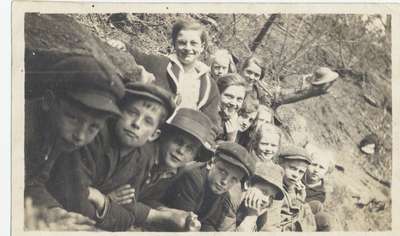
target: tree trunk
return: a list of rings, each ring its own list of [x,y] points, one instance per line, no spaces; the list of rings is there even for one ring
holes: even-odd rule
[[[250,48],[252,52],[255,52],[256,48],[257,48],[268,31],[272,25],[272,24],[276,18],[280,16],[280,14],[272,14],[268,19],[266,23],[265,23],[263,27],[260,31],[256,38],[254,40]]]

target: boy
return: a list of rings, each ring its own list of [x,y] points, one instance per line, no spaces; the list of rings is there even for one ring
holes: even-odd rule
[[[279,163],[284,171],[283,181],[284,191],[284,200],[282,205],[281,218],[281,223],[282,231],[315,231],[316,227],[314,217],[308,204],[305,204],[306,191],[304,186],[301,181],[306,171],[308,166],[311,162],[310,161],[309,155],[305,149],[291,145],[290,146],[282,147],[279,157]]]
[[[209,160],[213,153],[213,145],[206,141],[211,139],[211,122],[207,116],[200,112],[192,109],[184,108],[180,108],[170,123],[166,123],[162,129],[162,133],[159,142],[159,154],[155,163],[151,169],[140,189],[140,194],[136,196],[138,200],[155,209],[163,209],[160,202],[167,190],[184,170],[191,167],[187,167],[188,163],[194,163],[194,161],[204,162]],[[111,193],[111,199],[120,204],[125,204],[132,200],[125,192],[132,187],[124,186],[123,187]],[[166,225],[171,218],[161,219],[160,216],[158,222],[146,222],[146,227],[154,231],[158,228],[156,224],[161,224]],[[182,230],[171,227],[169,230]]]
[[[283,169],[277,165],[270,165],[264,161],[256,165],[255,174],[250,179],[247,184],[249,189],[245,193],[242,203],[239,208],[236,221],[237,226],[236,231],[242,231],[246,232],[257,231],[280,231],[280,214],[283,197],[283,187],[282,183],[283,177]]]
[[[97,138],[86,148],[67,160],[57,163],[57,169],[52,173],[54,177],[51,187],[53,193],[66,208],[85,215],[95,220],[100,228],[114,231],[127,229],[134,224],[142,224],[149,213],[149,207],[137,202],[122,206],[111,201],[105,195],[125,184],[131,184],[133,188],[138,189],[137,185],[143,181],[146,173],[151,168],[153,160],[157,152],[157,146],[152,142],[159,137],[161,132],[160,127],[170,115],[174,112],[175,106],[170,93],[154,85],[139,83],[126,84],[126,96],[120,101],[121,117],[108,123]]]
[[[334,164],[334,153],[330,150],[319,147],[313,144],[309,144],[305,147],[311,154],[311,163],[308,167],[303,179],[303,183],[305,184],[307,193],[306,198],[306,203],[314,200],[324,203],[326,198],[326,190],[325,186],[324,181],[325,176],[332,171]]]
[[[334,154],[332,151],[313,144],[308,144],[306,147],[311,154],[311,164],[309,165],[302,181],[304,183],[306,191],[306,196],[305,200],[310,206],[315,216],[316,221],[317,225],[317,231],[330,231],[331,227],[330,216],[324,211],[323,207],[323,203],[325,202],[327,190],[326,188],[324,179],[326,175],[332,171],[334,164]]]
[[[195,213],[198,217],[201,224],[201,231],[217,231],[226,216],[231,213],[231,208],[227,203],[229,199],[229,190],[235,185],[252,175],[254,171],[254,163],[253,159],[245,149],[238,144],[230,142],[221,142],[216,149],[214,160],[209,165],[205,164],[201,164],[186,171],[169,190],[164,201],[167,207],[179,209]]]
[[[124,88],[122,83],[119,79],[115,79],[102,65],[91,56],[70,56],[57,63],[44,73],[49,79],[53,86],[45,92],[43,98],[31,101],[26,104],[25,137],[25,197],[31,198],[35,206],[48,209],[47,214],[55,214],[55,219],[64,217],[66,222],[75,220],[82,221],[83,217],[77,214],[68,214],[47,190],[46,184],[49,180],[49,175],[56,161],[62,154],[67,157],[70,153],[83,147],[94,139],[109,117],[121,114],[116,102],[124,95]],[[29,70],[26,75],[29,77]]]
[[[217,133],[220,121],[218,113],[219,97],[218,89],[215,81],[209,75],[210,68],[200,60],[201,55],[208,44],[208,36],[204,26],[192,19],[181,19],[173,25],[171,34],[172,42],[175,53],[168,56],[149,54],[149,55],[142,52],[131,43],[127,47],[123,42],[116,40],[110,40],[110,44],[118,48],[125,49],[134,56],[137,64],[142,65],[146,70],[155,75],[156,80],[156,84],[171,92],[175,95],[175,100],[179,108],[185,107],[201,111],[208,116],[214,125],[213,130]]]

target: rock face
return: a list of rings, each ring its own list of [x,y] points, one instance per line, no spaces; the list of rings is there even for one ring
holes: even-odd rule
[[[37,97],[51,82],[46,76],[46,71],[50,66],[69,55],[92,55],[101,63],[112,72],[113,76],[117,76],[126,80],[134,80],[138,72],[138,68],[132,55],[128,53],[120,51],[109,46],[103,42],[92,32],[86,27],[78,23],[74,18],[64,14],[46,14],[30,13],[25,15],[25,60],[26,82],[26,97]]]

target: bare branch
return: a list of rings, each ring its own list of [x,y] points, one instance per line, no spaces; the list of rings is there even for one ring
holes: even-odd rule
[[[267,21],[262,28],[257,36],[254,40],[250,48],[252,52],[255,52],[256,48],[261,44],[262,40],[270,28],[275,19],[281,15],[279,14],[272,14],[268,19]]]

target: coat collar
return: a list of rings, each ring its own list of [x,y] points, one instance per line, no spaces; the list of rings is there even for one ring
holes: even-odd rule
[[[194,67],[199,79],[201,80],[200,87],[200,92],[199,96],[200,98],[197,104],[199,109],[204,106],[207,102],[211,92],[211,79],[208,75],[210,69],[207,65],[200,61],[196,61]],[[182,65],[178,59],[176,54],[172,54],[168,57],[170,61],[167,67],[167,72],[171,78],[173,82],[176,90],[178,88],[178,84],[181,73],[183,73],[184,70]]]
[[[210,70],[210,69],[207,65],[200,61],[196,60],[194,66],[194,68],[197,73],[199,78],[203,75],[209,72]],[[176,54],[175,53],[170,55],[169,54],[169,58],[170,62],[174,64],[179,68],[180,72],[184,71],[183,66],[180,62]]]

